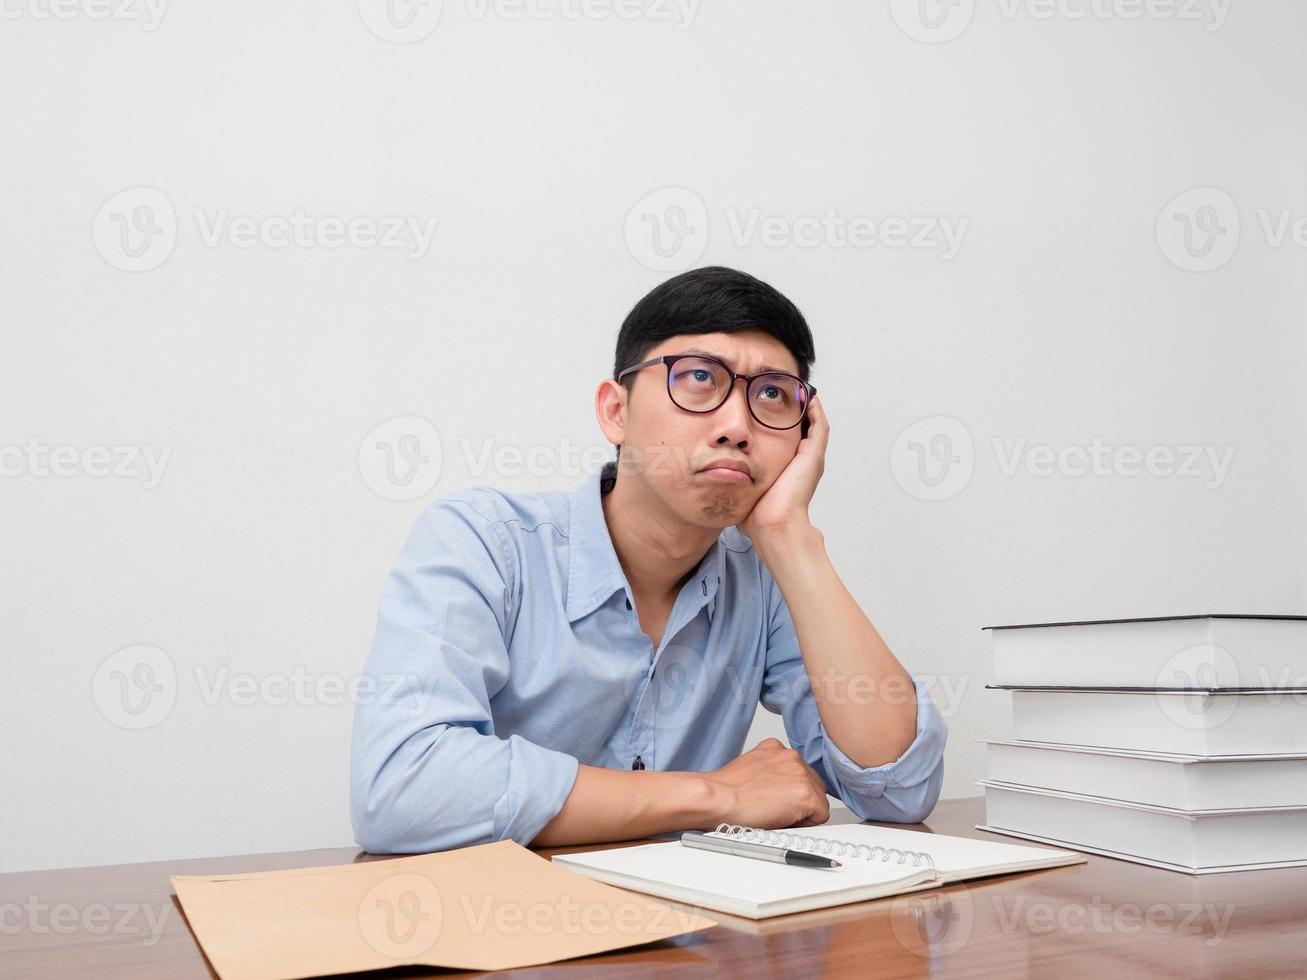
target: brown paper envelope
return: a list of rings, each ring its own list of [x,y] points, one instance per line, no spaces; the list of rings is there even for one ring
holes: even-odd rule
[[[220,876],[169,876],[193,932],[221,980],[280,980],[409,965],[423,965],[475,970],[496,970],[542,964],[660,940],[714,927],[717,923],[695,913],[564,870],[513,841],[507,840],[452,851],[335,866]]]

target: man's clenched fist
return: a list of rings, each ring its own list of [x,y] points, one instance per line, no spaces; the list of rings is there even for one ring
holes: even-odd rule
[[[803,760],[798,751],[788,748],[776,738],[768,738],[719,769],[703,774],[718,791],[720,819],[714,820],[712,826],[725,822],[766,829],[819,825],[826,822],[830,815],[827,793],[821,777]]]

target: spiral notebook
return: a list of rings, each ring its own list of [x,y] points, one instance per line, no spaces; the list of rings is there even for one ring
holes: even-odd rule
[[[553,862],[598,881],[684,903],[756,919],[913,892],[971,878],[1082,863],[1087,859],[1074,852],[1043,847],[1031,847],[860,824],[766,830],[721,823],[709,836],[728,837],[812,852],[836,858],[843,866],[837,869],[810,869],[696,849],[674,841],[553,856]]]

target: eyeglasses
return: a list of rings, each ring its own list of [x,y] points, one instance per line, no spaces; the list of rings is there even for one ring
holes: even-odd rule
[[[756,375],[744,375],[733,372],[727,364],[717,358],[699,354],[678,354],[653,358],[627,368],[616,376],[619,381],[628,374],[655,364],[665,364],[667,368],[667,391],[674,404],[688,412],[710,413],[723,405],[734,389],[735,380],[746,381],[746,403],[753,418],[765,427],[783,430],[793,428],[803,420],[816,388],[794,375],[782,372],[768,372]]]

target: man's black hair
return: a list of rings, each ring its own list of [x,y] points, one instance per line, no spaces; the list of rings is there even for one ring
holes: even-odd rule
[[[756,329],[770,334],[782,342],[796,360],[799,377],[807,382],[815,354],[813,337],[805,318],[793,303],[772,286],[744,272],[720,265],[686,271],[656,286],[635,305],[625,319],[618,334],[613,371],[614,378],[627,367],[646,359],[650,351],[668,338],[685,334],[730,333]],[[620,381],[630,392],[637,373],[632,373]],[[619,460],[621,446],[616,447]]]

